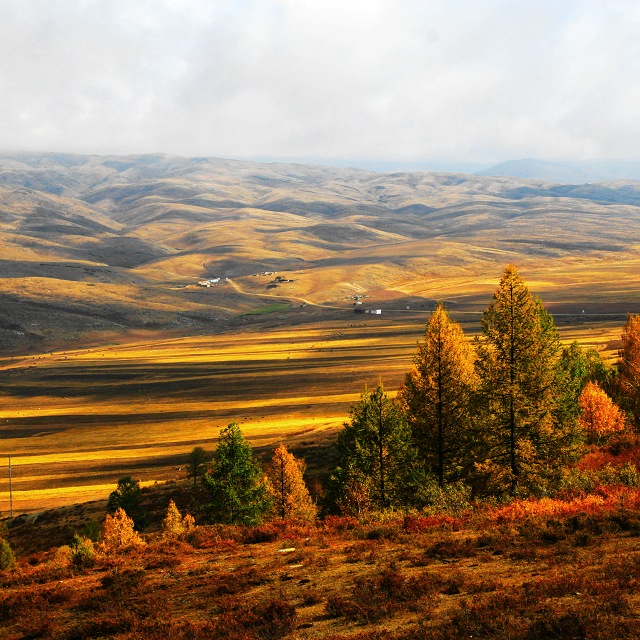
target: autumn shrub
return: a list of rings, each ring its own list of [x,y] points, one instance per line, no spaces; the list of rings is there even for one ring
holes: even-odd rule
[[[115,512],[113,516],[107,515],[102,529],[98,545],[98,550],[105,554],[116,554],[144,546],[144,542],[140,536],[134,529],[134,524],[132,519],[128,517],[122,508],[118,508]]]
[[[471,499],[472,488],[462,482],[457,482],[441,486],[434,482],[428,482],[422,484],[418,489],[416,499],[416,503],[422,505],[421,512],[428,516],[460,516],[472,510]]]
[[[162,524],[163,537],[172,539],[188,537],[192,532],[195,527],[195,520],[189,513],[183,516],[177,508],[174,501],[170,500],[166,515]]]
[[[70,547],[70,560],[73,567],[80,570],[92,567],[95,563],[95,559],[96,553],[92,542],[90,539],[81,537],[76,534],[74,537]]]
[[[250,608],[231,611],[220,616],[215,620],[213,632],[211,636],[221,640],[278,640],[287,636],[295,630],[297,621],[297,614],[294,606],[282,599],[276,598],[255,604]]]
[[[5,571],[14,567],[15,565],[15,557],[9,542],[5,538],[0,538],[0,571]]]
[[[397,611],[407,607],[407,602],[413,607],[416,601],[435,594],[441,585],[432,576],[426,575],[408,578],[392,567],[376,575],[356,578],[352,591],[351,597],[345,597],[340,595],[329,597],[325,607],[327,614],[331,617],[342,617],[365,624],[375,623],[384,618],[394,615]]]
[[[435,529],[446,529],[454,531],[462,527],[464,523],[463,519],[446,515],[430,515],[426,516],[418,514],[408,514],[403,519],[402,527],[409,533],[420,533]]]
[[[255,566],[246,566],[233,571],[223,571],[213,576],[209,576],[207,586],[207,590],[210,595],[215,597],[225,595],[235,595],[247,592],[255,587],[271,582],[274,578],[270,573],[263,568],[259,568]]]
[[[477,553],[476,543],[474,539],[469,537],[461,538],[450,536],[445,536],[428,546],[424,551],[424,555],[429,558],[446,559],[470,557],[474,557]]]
[[[101,585],[110,595],[119,596],[130,593],[135,590],[141,585],[144,578],[144,571],[141,569],[127,569],[121,570],[116,568],[101,579]]]
[[[247,544],[255,544],[275,541],[280,537],[280,533],[273,523],[269,523],[252,527],[246,527],[243,532],[243,541]]]

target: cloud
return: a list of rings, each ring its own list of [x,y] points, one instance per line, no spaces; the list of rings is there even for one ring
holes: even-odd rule
[[[551,159],[638,158],[640,125],[637,108],[640,91],[640,9],[636,1],[561,0],[524,3],[501,0],[286,0],[35,0],[28,2],[0,1],[0,148],[108,153],[165,152],[187,155],[316,157],[350,159],[494,161],[529,156]]]

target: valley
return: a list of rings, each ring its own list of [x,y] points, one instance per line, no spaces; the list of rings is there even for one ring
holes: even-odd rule
[[[106,496],[119,476],[130,474],[147,483],[184,477],[184,457],[195,445],[214,449],[219,428],[235,419],[260,453],[282,440],[308,460],[310,475],[317,478],[327,466],[326,449],[364,387],[382,381],[392,393],[400,386],[434,304],[442,299],[472,339],[506,263],[516,263],[529,285],[555,317],[565,341],[576,339],[614,359],[626,313],[640,313],[640,185],[628,179],[588,185],[560,185],[533,180],[441,173],[377,173],[361,170],[161,156],[100,157],[53,154],[0,156],[0,455],[12,454],[15,511],[31,511]],[[0,511],[8,510],[7,468],[0,464]],[[198,286],[198,280],[221,278],[209,287]],[[355,312],[380,309],[380,316]]]

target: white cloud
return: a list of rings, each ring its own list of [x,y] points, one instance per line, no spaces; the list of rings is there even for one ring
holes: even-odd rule
[[[92,152],[140,152],[163,151],[185,155],[284,156],[405,160],[424,159],[492,161],[527,156],[582,159],[603,157],[638,159],[640,124],[637,108],[640,91],[640,10],[635,0],[569,0],[518,2],[508,0],[251,0],[0,0],[0,148]]]

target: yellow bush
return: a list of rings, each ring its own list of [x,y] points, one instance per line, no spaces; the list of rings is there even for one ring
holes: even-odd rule
[[[116,554],[124,551],[142,546],[145,544],[141,537],[134,529],[134,524],[132,519],[128,517],[122,508],[118,508],[113,516],[107,515],[103,525],[98,545],[97,546],[99,551],[108,555]]]

